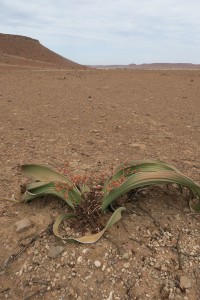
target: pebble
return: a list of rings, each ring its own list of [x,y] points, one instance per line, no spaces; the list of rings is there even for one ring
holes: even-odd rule
[[[96,259],[94,263],[95,267],[100,268],[101,266],[101,262],[97,260]]]
[[[89,251],[89,248],[86,248],[82,250],[82,253],[85,254]]]
[[[102,283],[104,282],[104,278],[105,278],[103,274],[101,273],[97,275],[97,282],[101,284]]]
[[[105,263],[102,267],[102,271],[105,271],[106,267]]]
[[[52,258],[56,258],[63,252],[65,248],[62,246],[53,246],[49,248],[48,256]]]
[[[82,263],[83,259],[82,255],[81,257],[80,255],[77,259],[77,263]]]
[[[114,293],[115,292],[111,291],[108,298],[105,300],[112,300],[113,299],[113,295]]]
[[[180,285],[182,289],[186,289],[191,288],[191,282],[188,276],[184,275],[180,277]]]
[[[132,148],[137,148],[141,150],[145,150],[146,149],[146,145],[144,144],[134,143],[132,143],[128,145]]]
[[[130,267],[130,263],[128,262],[126,263],[124,263],[123,267],[126,269]]]
[[[20,232],[32,226],[32,224],[29,218],[24,218],[20,220],[15,223],[15,225],[17,228],[16,227],[16,232]]]
[[[167,271],[167,268],[165,264],[164,263],[161,267],[161,271]]]
[[[130,259],[130,254],[131,253],[127,252],[123,254],[122,257],[123,260],[127,260]]]

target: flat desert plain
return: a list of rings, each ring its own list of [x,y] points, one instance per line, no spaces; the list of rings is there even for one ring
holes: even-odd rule
[[[200,215],[191,212],[188,206],[188,194],[182,193],[174,186],[159,186],[143,189],[123,203],[126,208],[122,220],[108,230],[104,236],[95,244],[64,243],[52,234],[52,223],[58,215],[69,210],[63,201],[52,197],[34,200],[28,204],[22,203],[17,204],[2,199],[21,199],[20,186],[26,179],[21,172],[19,166],[26,163],[44,164],[60,171],[68,162],[72,172],[78,174],[86,172],[94,175],[110,171],[123,162],[141,159],[154,159],[168,162],[200,184],[200,71],[180,70],[97,70],[93,69],[81,70],[69,70],[5,67],[0,68],[0,182],[1,198],[0,204],[1,240],[0,263],[0,299],[46,299],[63,300],[74,299],[121,300],[174,299],[195,300],[200,299]],[[17,232],[15,223],[25,218],[29,219],[32,225],[23,231]],[[49,257],[55,249],[59,252],[55,258]],[[66,221],[65,228],[70,229]]]

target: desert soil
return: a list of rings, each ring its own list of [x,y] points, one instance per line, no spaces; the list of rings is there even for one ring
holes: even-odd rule
[[[7,66],[0,69],[0,180],[1,198],[15,199],[20,200],[20,186],[25,180],[18,166],[25,163],[35,163],[47,165],[60,171],[69,161],[71,170],[77,174],[84,172],[95,174],[110,170],[123,162],[138,159],[157,159],[171,163],[195,181],[200,184],[200,164],[199,160],[200,136],[200,71],[184,71],[91,70],[57,70],[29,68],[20,69]],[[52,223],[58,215],[68,209],[61,200],[50,198],[35,200],[28,204],[21,203],[17,204],[7,201],[0,201],[1,242],[0,263],[0,299],[27,299],[84,300],[97,299],[118,300],[123,299],[140,300],[153,299],[196,300],[200,299],[200,232],[200,216],[189,209],[187,193],[182,194],[174,187],[155,186],[149,189],[142,189],[136,196],[127,198],[123,219],[114,226],[95,244],[88,245],[75,243],[65,244],[52,234]],[[31,222],[31,226],[18,233],[15,222],[25,219]],[[55,249],[55,258],[50,257]]]

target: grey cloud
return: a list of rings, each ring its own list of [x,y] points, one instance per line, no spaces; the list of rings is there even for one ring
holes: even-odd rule
[[[32,3],[25,0],[0,0],[0,17],[1,19],[0,32],[9,32],[15,34],[22,34],[31,36],[45,42],[46,46],[55,44],[63,48],[65,44],[69,42],[79,46],[88,44],[91,45],[96,45],[110,49],[115,46],[119,49],[130,49],[130,53],[137,48],[136,43],[145,49],[152,48],[160,43],[160,47],[171,44],[175,47],[179,48],[189,43],[195,47],[199,47],[200,25],[199,10],[200,12],[200,2],[196,0],[190,0],[190,2],[183,0],[142,0],[138,1],[128,0],[67,0],[36,0]],[[158,49],[158,53],[163,51]]]

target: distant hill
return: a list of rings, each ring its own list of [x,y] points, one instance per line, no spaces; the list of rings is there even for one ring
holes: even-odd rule
[[[133,69],[152,70],[170,70],[175,69],[173,70],[188,69],[192,70],[194,69],[199,70],[200,68],[200,64],[182,63],[153,63],[149,64],[142,64],[136,65],[138,64],[120,65],[96,65],[92,67],[103,69],[125,69]]]
[[[28,37],[19,35],[5,34],[0,33],[0,65],[19,66],[23,67],[27,67],[52,68],[75,69],[85,68],[85,67],[63,57],[50,50],[42,45],[38,40]]]
[[[134,64],[130,64],[129,63],[128,68],[139,69],[200,69],[200,65],[199,64],[183,63],[153,63],[149,64],[142,64],[138,65]]]

